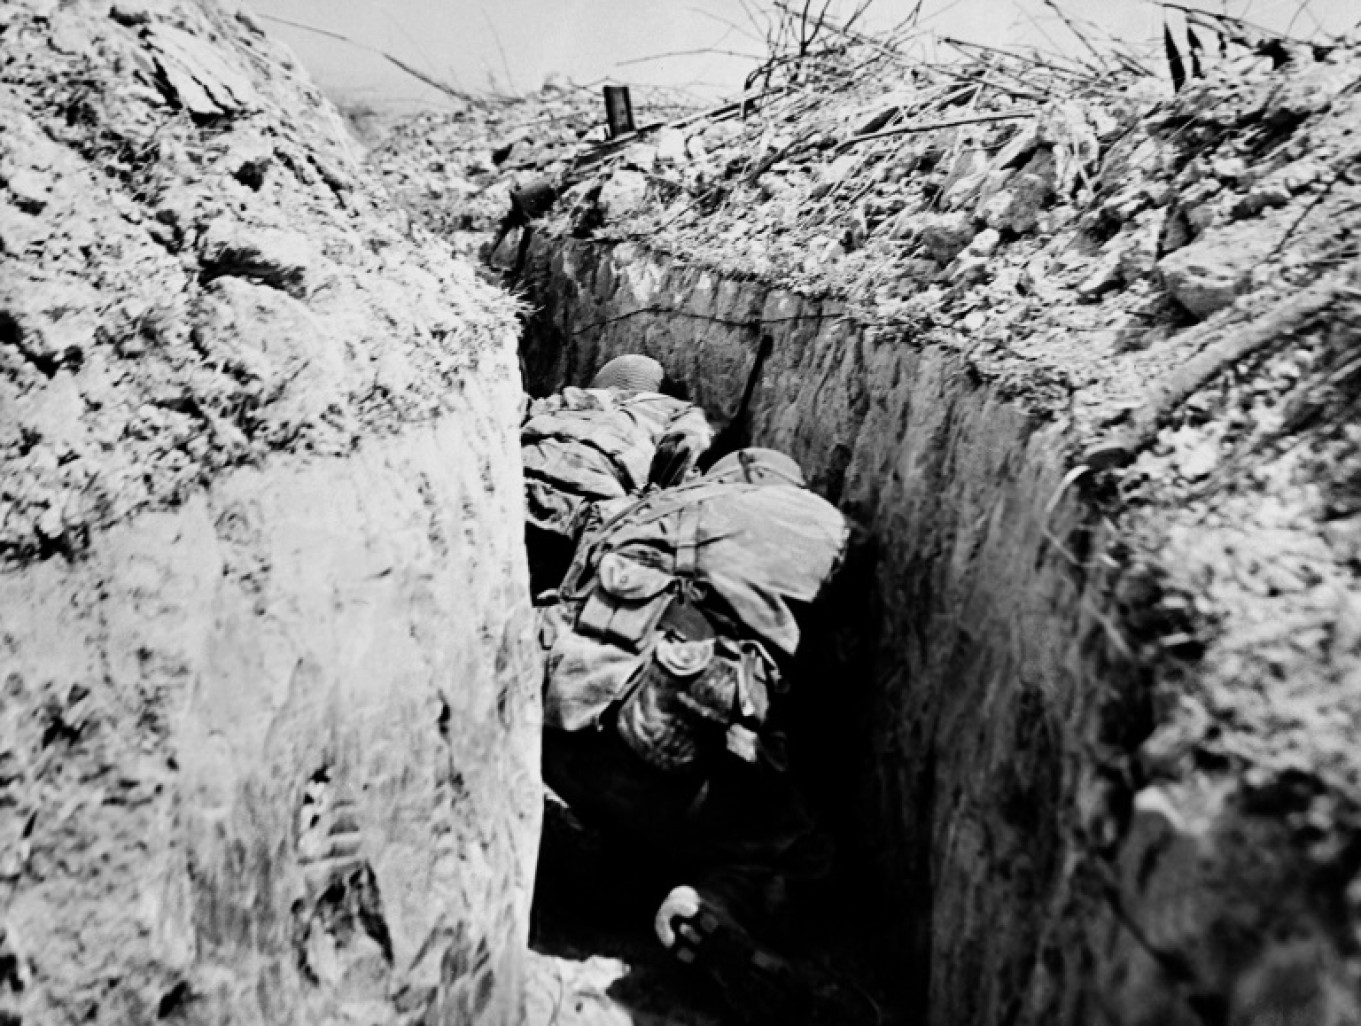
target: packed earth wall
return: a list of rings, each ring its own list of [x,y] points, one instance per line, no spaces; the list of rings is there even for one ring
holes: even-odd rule
[[[4,1023],[518,1023],[539,821],[537,674],[522,538],[514,307],[396,209],[364,171],[336,113],[247,12],[212,3],[21,2],[0,8],[0,1015]]]

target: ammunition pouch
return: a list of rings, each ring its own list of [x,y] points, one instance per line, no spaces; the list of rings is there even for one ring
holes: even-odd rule
[[[666,632],[658,639],[651,657],[638,672],[618,709],[615,726],[623,741],[643,760],[664,772],[682,772],[698,768],[724,749],[745,762],[756,763],[761,748],[758,732],[767,714],[774,667],[754,642],[734,642],[721,636],[695,641]]]
[[[674,578],[666,572],[640,563],[618,553],[607,553],[600,562],[595,583],[579,612],[576,625],[579,632],[608,641],[636,653],[645,648],[670,599],[675,583]]]

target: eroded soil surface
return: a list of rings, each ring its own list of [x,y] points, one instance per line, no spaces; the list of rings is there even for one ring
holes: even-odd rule
[[[510,1023],[518,1020],[539,808],[535,666],[519,514],[514,306],[409,219],[365,169],[335,110],[244,8],[194,0],[10,0],[0,5],[0,1021],[12,1026],[147,1022]]]

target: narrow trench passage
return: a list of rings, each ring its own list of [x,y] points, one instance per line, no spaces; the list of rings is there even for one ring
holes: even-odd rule
[[[793,689],[793,733],[808,796],[838,843],[834,885],[815,915],[812,948],[880,1002],[884,1023],[1012,1021],[1027,993],[1047,994],[1045,979],[1082,975],[1080,934],[1092,898],[1067,886],[1065,862],[1074,852],[1064,819],[1074,781],[1064,775],[1077,724],[1091,714],[1093,678],[1116,682],[1127,670],[1092,610],[1107,582],[1076,569],[1053,548],[1050,538],[1082,538],[1091,528],[1079,501],[1053,502],[1066,472],[1057,426],[1031,417],[1005,385],[980,378],[956,350],[916,346],[858,325],[843,306],[752,281],[734,280],[638,246],[560,239],[530,244],[521,281],[524,296],[537,312],[527,323],[521,352],[532,396],[584,381],[615,355],[639,351],[660,361],[720,430],[734,421],[751,391],[741,427],[751,444],[785,452],[799,464],[812,491],[832,502],[862,533],[859,578],[823,625],[802,688]],[[579,953],[608,950],[579,939],[597,911],[550,916],[554,901],[578,886],[558,884],[547,862],[537,914],[539,946],[572,942]],[[652,951],[649,910],[628,920],[640,952]],[[658,967],[677,995],[699,993]]]
[[[829,878],[798,897],[788,932],[763,940],[809,980],[832,980],[855,1017],[845,1022],[870,1026],[904,1021],[900,1007],[909,984],[888,965],[881,908],[868,881],[864,843],[854,830],[853,774],[862,761],[852,754],[869,750],[865,690],[853,687],[869,673],[865,632],[872,592],[873,538],[855,524],[857,557],[839,575],[837,608],[821,605],[800,618],[805,633],[799,656],[803,674],[790,697],[791,774],[836,850]],[[655,853],[640,852],[595,823],[582,819],[550,790],[547,801],[533,907],[531,948],[544,958],[531,975],[527,1024],[624,1023],[695,1026],[742,1021],[707,976],[679,964],[658,942],[652,926],[655,911],[670,888],[688,881],[649,861]],[[706,410],[717,432],[713,446],[722,452],[754,443],[751,409],[775,343],[770,334],[759,334],[739,386],[736,412]],[[533,324],[521,348],[531,370],[526,389],[533,398],[554,394],[569,385],[585,385],[598,367],[583,362],[568,373],[532,373],[545,362]],[[531,581],[558,581],[565,566],[541,547],[530,546]],[[715,371],[699,364],[675,384],[679,395],[689,398]],[[537,320],[540,328],[555,312],[546,308]],[[804,678],[817,678],[812,687],[801,687]]]
[[[527,988],[530,1026],[729,1022],[714,994],[669,964],[651,932],[664,875],[551,810],[530,954],[524,951],[542,796],[534,778],[541,726],[512,431],[521,395],[512,352],[517,310],[529,309],[522,358],[535,394],[583,381],[615,355],[640,352],[659,359],[712,419],[794,459],[820,496],[864,530],[863,576],[826,615],[791,696],[799,780],[838,844],[834,876],[787,953],[828,964],[881,1003],[884,1023],[1159,1026],[1361,1023],[1361,433],[1358,51],[1351,43],[1248,54],[1229,74],[1160,96],[1142,75],[1086,87],[993,52],[971,70],[1019,69],[1049,98],[1041,109],[884,60],[871,76],[856,47],[834,51],[847,91],[770,90],[635,139],[595,145],[556,112],[589,93],[546,86],[539,96],[404,119],[364,165],[333,109],[247,12],[232,5],[21,2],[0,7],[5,116],[0,119],[0,451],[0,611],[0,1024],[165,1022],[517,1023]],[[520,303],[476,280],[466,262],[527,176],[541,172],[583,188],[512,244]],[[975,124],[934,118],[958,103],[981,115]],[[902,125],[861,134],[872,109]]]

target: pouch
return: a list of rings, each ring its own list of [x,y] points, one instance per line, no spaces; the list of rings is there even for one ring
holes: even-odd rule
[[[579,613],[576,626],[583,633],[602,638],[634,652],[640,652],[645,648],[670,599],[675,581],[670,574],[638,562],[618,553],[608,553],[600,560],[596,582]]]

